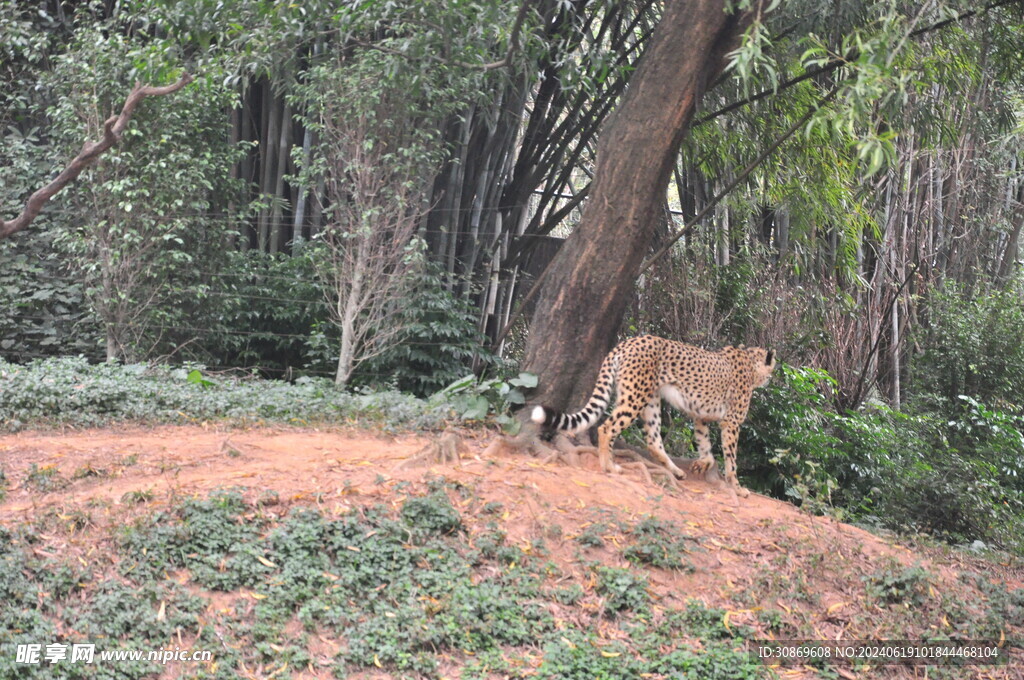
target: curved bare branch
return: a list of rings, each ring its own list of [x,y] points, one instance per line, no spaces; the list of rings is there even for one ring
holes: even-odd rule
[[[178,91],[194,79],[190,74],[184,73],[176,83],[165,86],[150,86],[137,83],[128,96],[120,113],[107,119],[104,123],[103,135],[100,140],[85,143],[79,153],[56,178],[30,196],[20,215],[9,221],[0,220],[0,239],[8,237],[15,233],[24,229],[38,216],[46,202],[79,176],[82,171],[97,160],[105,152],[119,142],[138,104],[146,97],[166,95]]]

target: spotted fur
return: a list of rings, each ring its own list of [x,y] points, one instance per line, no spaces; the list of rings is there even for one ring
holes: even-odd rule
[[[640,417],[644,427],[648,448],[676,477],[685,478],[685,473],[666,454],[661,437],[661,403],[663,399],[693,420],[699,458],[693,465],[694,472],[704,472],[714,465],[708,423],[720,423],[727,482],[741,491],[735,472],[736,451],[739,427],[746,418],[753,390],[768,383],[775,366],[774,352],[760,348],[726,347],[718,351],[710,351],[672,340],[646,335],[626,340],[615,347],[602,364],[595,388],[586,406],[579,411],[568,414],[537,405],[531,413],[532,420],[548,428],[573,433],[584,431],[598,422],[609,405],[613,387],[618,394],[611,414],[598,430],[598,449],[601,466],[606,471],[618,470],[611,460],[611,445],[624,428]]]

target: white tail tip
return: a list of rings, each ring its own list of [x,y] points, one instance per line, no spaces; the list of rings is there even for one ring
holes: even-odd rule
[[[546,415],[543,406],[535,406],[531,413],[531,420],[536,423],[543,424],[545,420]]]

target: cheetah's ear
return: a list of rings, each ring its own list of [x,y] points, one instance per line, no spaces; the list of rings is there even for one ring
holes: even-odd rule
[[[769,365],[773,364],[774,360],[774,350],[768,350],[766,354],[765,365]]]

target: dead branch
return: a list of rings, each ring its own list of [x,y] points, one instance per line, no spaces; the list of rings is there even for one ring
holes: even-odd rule
[[[107,119],[104,124],[102,139],[92,142],[86,142],[80,152],[56,178],[30,196],[21,214],[13,220],[7,221],[0,220],[0,239],[5,238],[27,227],[39,214],[46,202],[79,176],[83,170],[93,163],[104,153],[119,142],[138,104],[146,97],[166,95],[178,91],[194,79],[190,74],[184,73],[176,84],[161,87],[144,85],[137,83],[125,101],[120,113]]]

